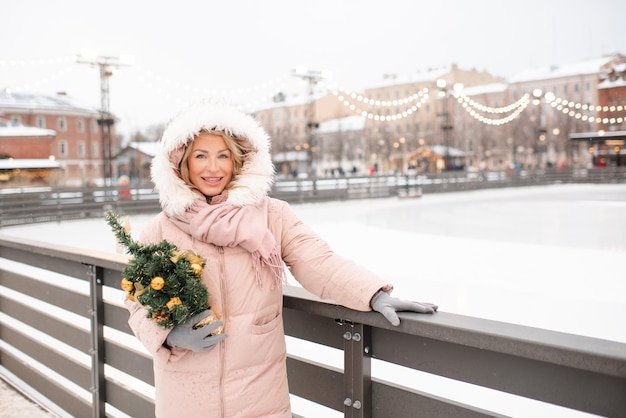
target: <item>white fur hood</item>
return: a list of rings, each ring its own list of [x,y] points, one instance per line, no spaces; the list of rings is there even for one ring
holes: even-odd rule
[[[256,204],[266,196],[271,189],[274,179],[274,167],[271,160],[269,136],[254,118],[228,105],[215,103],[200,103],[186,108],[170,121],[162,136],[158,150],[152,162],[151,171],[152,180],[158,192],[162,209],[169,215],[182,214],[199,196],[179,177],[178,168],[184,147],[201,131],[216,132],[223,132],[233,137],[247,139],[255,151],[248,153],[240,174],[232,180],[236,187],[229,191],[226,203],[238,206]]]

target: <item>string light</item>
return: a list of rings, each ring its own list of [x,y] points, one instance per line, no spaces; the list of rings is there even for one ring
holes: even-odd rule
[[[604,106],[583,104],[556,97],[552,94],[546,94],[545,99],[552,107],[566,115],[575,119],[586,121],[593,123],[594,122],[606,124],[622,124],[626,119],[626,115],[611,118],[605,117],[603,118],[585,114],[581,112],[601,112],[609,113],[622,112],[626,111],[626,107],[622,105],[612,106]]]
[[[520,107],[524,102],[528,100],[529,95],[527,94],[523,96],[517,101],[507,106],[503,107],[496,108],[483,105],[478,103],[469,97],[461,94],[457,95],[457,100],[465,106],[463,107],[470,106],[480,111],[493,114],[507,113],[511,111]]]
[[[39,59],[17,60],[12,60],[0,59],[0,68],[11,67],[40,67],[45,68],[47,75],[39,79],[34,80],[30,82],[20,84],[7,87],[5,91],[10,92],[20,92],[46,85],[51,82],[72,72],[73,68],[72,64],[76,61],[74,56],[62,56],[64,57],[43,58]],[[49,71],[49,66],[57,64],[63,65],[65,66],[51,73]]]
[[[503,125],[512,121],[518,117],[526,108],[530,102],[529,95],[525,94],[521,99],[516,102],[517,108],[509,115],[503,118],[498,118],[498,119],[486,117],[478,113],[475,109],[470,107],[465,101],[463,104],[463,108],[473,117],[477,120],[488,125],[496,126]],[[491,114],[500,113],[502,112],[492,111]]]
[[[382,101],[364,97],[361,95],[345,89],[332,90],[332,94],[336,96],[339,102],[343,104],[344,106],[368,119],[378,121],[394,121],[403,119],[415,113],[429,98],[429,90],[425,88],[416,93],[401,99],[390,101]],[[379,113],[373,113],[367,110],[361,109],[361,106],[353,104],[349,99],[355,100],[365,105],[388,108],[392,106],[404,106],[403,110],[393,115],[383,115]]]
[[[146,84],[153,92],[179,104],[188,104],[193,100],[188,95],[205,97],[222,97],[246,99],[240,108],[252,109],[272,100],[275,95],[284,91],[285,83],[281,77],[246,88],[221,89],[201,87],[182,83],[165,78],[139,66],[134,66],[138,71],[137,79]],[[386,122],[399,120],[409,117],[419,110],[430,98],[428,89],[424,88],[401,99],[391,100],[377,100],[340,87],[329,86],[326,88],[349,110],[370,120]],[[543,98],[552,108],[571,118],[593,123],[614,124],[622,124],[626,119],[626,115],[613,115],[617,113],[626,112],[626,106],[622,105],[602,106],[575,102],[546,93]],[[528,93],[510,105],[499,107],[486,106],[465,95],[456,93],[455,97],[464,110],[476,120],[489,125],[501,125],[513,121],[527,108],[531,101]],[[4,67],[46,67],[47,72],[50,65],[64,65],[62,68],[40,79],[6,88],[7,92],[18,92],[42,86],[73,71],[73,65],[76,61],[76,56],[62,56],[49,58],[12,60],[8,59],[0,59],[0,69]],[[509,113],[507,117],[493,118],[480,114],[499,115]],[[611,113],[611,116],[593,116],[594,112]],[[393,114],[385,114],[392,108],[402,108]],[[185,97],[180,96],[180,92],[185,92]]]
[[[209,97],[216,98],[220,97],[238,100],[239,99],[246,98],[245,103],[239,105],[240,108],[247,109],[251,109],[263,103],[271,101],[273,97],[284,89],[285,85],[284,80],[280,77],[245,88],[229,89],[222,89],[193,86],[189,84],[183,84],[155,74],[150,70],[137,65],[139,80],[144,83],[157,94],[164,96],[170,100],[174,100],[176,104],[189,105],[194,99],[188,97],[174,96],[171,91],[179,92],[183,91],[199,98],[205,98]],[[258,95],[253,100],[246,97],[253,94]]]

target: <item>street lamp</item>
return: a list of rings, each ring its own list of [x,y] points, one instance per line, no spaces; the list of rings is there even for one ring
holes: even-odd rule
[[[103,177],[105,182],[109,182],[113,176],[112,161],[112,144],[111,127],[114,123],[114,119],[110,111],[109,88],[109,79],[115,69],[119,69],[120,67],[132,65],[132,58],[128,56],[100,56],[93,51],[83,51],[75,58],[78,63],[86,64],[99,69],[100,77],[100,85],[101,101],[100,118],[98,122],[101,132],[103,171]]]
[[[326,70],[310,70],[303,66],[297,66],[293,72],[293,75],[301,79],[309,85],[309,101],[308,105],[306,129],[305,131],[309,146],[307,149],[309,156],[309,162],[308,173],[309,177],[312,177],[318,167],[316,166],[314,171],[313,157],[314,159],[315,154],[319,154],[320,149],[319,144],[315,144],[314,130],[319,126],[319,122],[316,121],[315,112],[315,87],[321,82],[331,77],[332,73]]]
[[[534,140],[535,150],[535,162],[536,168],[544,168],[545,164],[547,149],[547,131],[544,126],[543,114],[541,107],[543,92],[541,89],[537,88],[532,91],[533,100],[532,102],[535,107],[534,124],[535,136]]]
[[[443,99],[443,112],[439,115],[444,119],[441,126],[444,136],[444,144],[445,148],[444,153],[444,165],[443,170],[447,170],[449,165],[450,149],[450,132],[453,128],[450,117],[449,106],[449,102],[450,96],[446,80],[442,79],[439,79],[435,82],[439,91],[439,97]],[[455,96],[464,86],[460,83],[454,83],[453,88]]]

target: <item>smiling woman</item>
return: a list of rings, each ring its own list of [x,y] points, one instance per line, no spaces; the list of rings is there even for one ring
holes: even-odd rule
[[[240,174],[242,162],[242,155],[235,141],[231,138],[225,135],[206,133],[201,133],[187,148],[181,161],[180,168],[181,177],[188,183],[192,184],[204,195],[211,198],[220,194],[231,182],[233,176]]]
[[[165,129],[151,167],[152,179],[158,192],[162,210],[144,229],[138,241],[143,246],[157,245],[165,241],[206,261],[198,277],[209,292],[209,307],[186,322],[176,324],[169,330],[159,329],[145,313],[145,295],[141,294],[136,300],[126,299],[130,329],[153,357],[156,396],[155,416],[271,416],[276,418],[292,416],[286,369],[286,344],[283,323],[283,285],[286,281],[286,267],[303,287],[321,299],[332,299],[342,306],[361,311],[378,311],[395,327],[401,323],[396,311],[410,311],[432,315],[438,308],[435,304],[401,300],[390,295],[394,287],[386,279],[333,252],[325,241],[299,219],[288,203],[269,196],[274,179],[274,169],[269,151],[271,138],[251,115],[222,103],[202,102],[184,109]],[[223,326],[224,333],[214,335],[210,326],[196,327],[201,316],[222,318],[211,325]],[[159,295],[166,277],[159,274]],[[159,320],[165,320],[167,310],[160,309]],[[155,273],[146,275],[151,287]]]

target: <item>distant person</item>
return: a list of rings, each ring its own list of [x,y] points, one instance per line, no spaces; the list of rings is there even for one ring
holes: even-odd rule
[[[128,176],[126,175],[121,175],[118,179],[117,184],[119,188],[119,200],[131,200],[132,198],[130,188],[130,180]]]
[[[300,220],[287,203],[268,197],[275,176],[269,151],[270,139],[254,118],[225,105],[204,103],[186,109],[171,121],[164,132],[151,169],[153,181],[159,194],[162,211],[144,228],[139,241],[143,244],[157,243],[164,239],[181,249],[193,251],[207,260],[201,277],[209,292],[210,309],[198,315],[188,323],[176,325],[170,330],[159,327],[139,304],[130,300],[125,302],[130,312],[129,324],[136,336],[153,356],[155,381],[156,417],[291,417],[286,367],[286,346],[282,322],[284,271],[285,264],[304,288],[321,298],[328,299],[355,310],[380,312],[394,325],[400,324],[396,311],[409,311],[431,314],[437,310],[437,305],[402,300],[389,295],[393,288],[391,283],[336,253],[309,227]],[[192,326],[206,316],[216,314],[222,319],[201,329]],[[217,326],[223,326],[223,333],[212,335]]]

